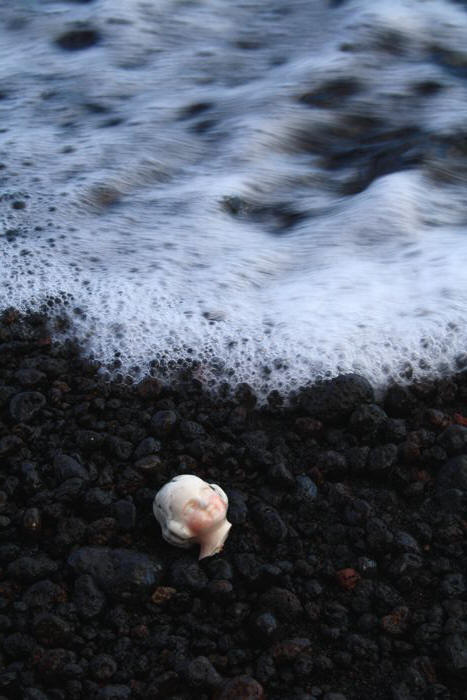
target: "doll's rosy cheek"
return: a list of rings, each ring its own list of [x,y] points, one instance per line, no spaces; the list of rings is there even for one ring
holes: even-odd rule
[[[193,533],[199,533],[211,523],[211,519],[209,515],[205,512],[201,511],[194,511],[188,515],[187,520],[187,524],[190,529]]]

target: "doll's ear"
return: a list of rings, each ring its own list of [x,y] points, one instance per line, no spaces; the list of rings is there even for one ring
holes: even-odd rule
[[[190,530],[183,524],[178,521],[174,520],[169,520],[167,523],[167,533],[171,539],[180,543],[186,543],[186,541],[192,539],[193,536]]]
[[[221,498],[226,505],[228,504],[228,498],[226,494],[220,486],[216,484],[209,484],[209,485]]]

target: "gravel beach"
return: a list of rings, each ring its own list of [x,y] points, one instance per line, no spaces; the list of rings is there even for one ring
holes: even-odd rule
[[[75,344],[56,341],[52,325],[41,315],[24,317],[9,309],[0,320],[0,699],[49,700],[203,699],[224,700],[412,700],[464,700],[467,693],[467,373],[405,387],[394,384],[378,402],[368,381],[356,375],[346,375],[300,391],[286,407],[278,393],[271,393],[267,405],[259,408],[253,390],[244,384],[213,399],[193,377],[182,376],[169,382],[150,377],[136,385],[104,380],[97,365],[84,360]],[[172,475],[189,472],[222,486],[229,497],[230,535],[221,554],[198,563],[197,550],[174,549],[163,541],[151,508],[155,493]]]

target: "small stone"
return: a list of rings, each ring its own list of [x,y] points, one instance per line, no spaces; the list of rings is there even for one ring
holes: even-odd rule
[[[451,425],[442,432],[438,437],[438,442],[446,451],[449,456],[452,456],[464,452],[467,446],[467,427],[459,425]]]
[[[40,532],[42,524],[42,519],[40,509],[33,507],[26,510],[23,516],[23,530],[29,534],[36,534]]]
[[[394,636],[404,634],[408,628],[409,616],[409,608],[402,606],[394,609],[390,614],[383,617],[381,621],[382,629],[389,634]]]
[[[271,652],[274,660],[278,663],[289,662],[296,658],[300,654],[311,646],[310,640],[306,638],[294,638],[292,639],[287,639],[277,643],[273,646]]]
[[[98,31],[90,27],[82,26],[61,35],[56,39],[55,43],[61,48],[68,51],[77,51],[92,47],[100,41],[100,35]]]
[[[190,687],[199,689],[206,688],[214,689],[219,687],[222,683],[222,679],[208,658],[204,656],[198,656],[189,663],[184,674]]]
[[[170,572],[170,581],[177,590],[187,590],[195,592],[199,592],[205,589],[209,583],[205,573],[200,567],[198,561],[182,557],[173,563]]]
[[[86,469],[75,459],[65,454],[57,454],[54,459],[54,468],[58,479],[61,482],[71,478],[79,478],[83,480],[89,480],[89,475]]]
[[[441,584],[440,589],[443,596],[449,597],[457,597],[461,598],[467,591],[467,584],[466,579],[462,573],[453,573],[445,576]]]
[[[38,392],[23,392],[15,395],[10,402],[10,413],[12,418],[19,423],[27,423],[46,403],[46,399],[44,395]]]
[[[136,508],[133,502],[126,500],[120,500],[113,504],[112,508],[112,512],[117,522],[119,528],[124,531],[130,531],[134,529],[136,521]]]
[[[163,571],[163,565],[153,557],[135,551],[123,549],[111,549],[107,547],[82,547],[73,552],[67,561],[77,574],[89,574],[105,592],[114,597],[122,599],[142,596],[156,585],[162,577]]]
[[[17,579],[22,582],[32,582],[46,577],[53,573],[58,569],[58,564],[42,554],[37,557],[28,557],[30,556],[21,557],[9,565],[7,570],[9,576]]]
[[[302,604],[296,595],[287,589],[274,587],[261,596],[260,603],[262,607],[273,611],[280,620],[289,621],[298,617],[303,611]]]
[[[287,527],[277,511],[270,506],[261,502],[257,502],[252,510],[253,517],[257,524],[260,531],[263,536],[270,540],[278,542],[284,540],[287,534]]]
[[[151,428],[158,437],[163,437],[169,435],[174,429],[177,423],[177,414],[171,410],[162,410],[157,412],[152,416],[151,423]]]
[[[270,612],[265,612],[255,617],[252,622],[251,626],[251,630],[255,638],[259,642],[267,645],[274,636],[278,628],[278,622],[274,615]]]
[[[114,675],[117,669],[117,665],[113,657],[105,653],[101,653],[91,659],[89,665],[90,674],[96,681],[107,681]]]
[[[396,462],[398,453],[397,446],[391,443],[385,445],[376,447],[370,450],[367,462],[367,469],[371,472],[381,473],[389,470]]]
[[[344,569],[340,570],[336,573],[338,584],[345,590],[353,590],[356,586],[361,577],[359,573],[355,569],[349,568]]]
[[[164,586],[164,587],[161,586],[156,588],[151,597],[151,601],[156,605],[161,605],[169,601],[173,596],[177,592],[175,588],[169,587]]]
[[[444,654],[443,655],[443,660],[447,670],[463,679],[467,679],[467,634],[454,634],[448,636],[444,641],[442,646]]]
[[[90,619],[98,616],[104,607],[106,600],[104,594],[98,589],[91,575],[84,574],[76,579],[74,587],[74,593],[73,598],[78,614],[85,619]]]
[[[238,676],[231,679],[224,686],[218,696],[218,700],[261,700],[265,697],[263,687],[254,678],[244,675],[246,676]]]

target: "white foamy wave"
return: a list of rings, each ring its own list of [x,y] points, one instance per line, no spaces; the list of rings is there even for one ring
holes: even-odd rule
[[[461,41],[467,27],[467,14],[460,5],[443,1],[374,3],[362,0],[345,3],[276,2],[269,3],[187,2],[141,3],[118,0],[81,3],[24,1],[17,3],[0,2],[4,24],[0,53],[0,93],[3,97],[2,164],[0,306],[41,307],[46,299],[60,299],[73,322],[72,330],[92,357],[137,377],[175,361],[196,361],[198,376],[212,386],[225,379],[251,382],[264,396],[272,387],[288,391],[317,378],[353,370],[364,374],[378,386],[391,379],[449,372],[466,347],[465,314],[467,306],[466,163],[465,116],[467,59]],[[63,49],[63,36],[70,31],[89,33],[70,40],[90,45]]]

